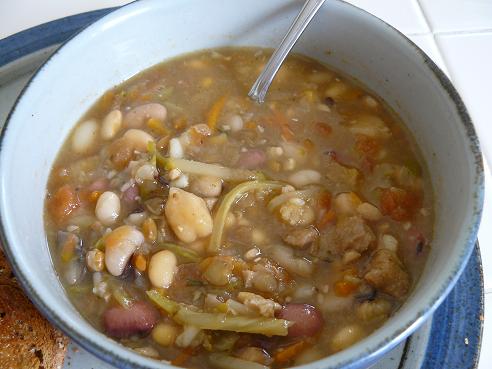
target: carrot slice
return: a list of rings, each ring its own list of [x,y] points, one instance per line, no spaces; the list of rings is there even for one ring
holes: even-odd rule
[[[227,97],[228,96],[224,95],[215,102],[212,106],[207,115],[207,124],[211,129],[215,129],[216,127],[219,116],[225,104]]]
[[[332,210],[330,210],[326,212],[325,213],[319,221],[317,225],[317,228],[321,230],[322,229],[326,227],[327,225],[335,220],[336,216],[335,212]]]
[[[171,361],[171,364],[177,366],[183,366],[189,359],[193,354],[194,349],[192,348],[187,348],[180,352],[180,354],[178,354],[178,356]]]
[[[270,120],[272,124],[279,126],[281,130],[281,134],[283,138],[287,141],[291,141],[295,138],[295,134],[294,133],[290,127],[287,117],[282,113],[278,111],[274,111],[272,115]]]
[[[306,341],[299,341],[285,348],[279,350],[275,353],[274,358],[275,362],[283,364],[288,362],[291,360],[301,352],[306,347],[307,343]]]
[[[336,295],[341,297],[345,297],[349,295],[354,292],[357,288],[357,285],[354,283],[346,281],[340,281],[335,283],[334,290]]]

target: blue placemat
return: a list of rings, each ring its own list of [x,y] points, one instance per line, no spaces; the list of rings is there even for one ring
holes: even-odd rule
[[[422,369],[472,369],[477,367],[480,353],[483,325],[484,300],[483,293],[483,281],[482,266],[478,242],[466,268],[454,288],[446,299],[433,315],[433,323],[425,360]]]
[[[52,21],[20,32],[6,38],[0,40],[0,67],[24,56],[47,47],[65,42],[77,33],[98,19],[117,8],[106,8],[75,15]]]

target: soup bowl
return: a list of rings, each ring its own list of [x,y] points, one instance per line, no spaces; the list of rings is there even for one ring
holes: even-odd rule
[[[275,47],[302,5],[302,1],[264,0],[231,1],[219,0],[200,1],[144,0],[123,7],[94,23],[61,47],[37,72],[21,95],[10,115],[1,137],[0,168],[1,177],[0,204],[2,242],[20,282],[34,303],[48,319],[84,348],[110,363],[123,368],[165,368],[169,365],[138,355],[93,328],[70,303],[53,267],[45,235],[43,216],[47,179],[58,151],[75,123],[106,90],[145,69],[166,59],[195,50],[224,46],[248,46]],[[430,254],[422,276],[404,304],[379,330],[347,349],[302,367],[306,368],[360,368],[368,366],[418,328],[442,302],[462,272],[473,249],[480,220],[483,197],[483,169],[477,136],[462,101],[446,76],[422,51],[398,31],[372,15],[342,1],[329,1],[323,6],[294,49],[356,78],[384,99],[400,116],[414,136],[428,165],[435,196],[435,226]]]

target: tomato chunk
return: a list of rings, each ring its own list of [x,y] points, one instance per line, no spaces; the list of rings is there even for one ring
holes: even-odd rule
[[[384,189],[381,196],[381,210],[384,215],[388,215],[396,221],[404,221],[412,219],[416,211],[421,205],[421,200],[419,195],[414,192],[392,187],[388,189]]]

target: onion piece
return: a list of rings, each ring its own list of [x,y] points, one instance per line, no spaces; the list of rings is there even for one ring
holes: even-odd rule
[[[171,170],[176,168],[185,173],[197,175],[212,176],[220,178],[227,181],[236,181],[255,180],[264,179],[264,176],[261,172],[244,169],[238,169],[226,167],[216,164],[212,164],[177,158],[167,158],[157,153],[157,165],[161,168],[167,170]]]
[[[320,191],[320,188],[313,187],[305,190],[285,192],[275,197],[268,203],[267,207],[270,212],[274,211],[277,207],[281,205],[285,202],[292,198],[299,198],[305,200],[311,199],[313,195]]]

